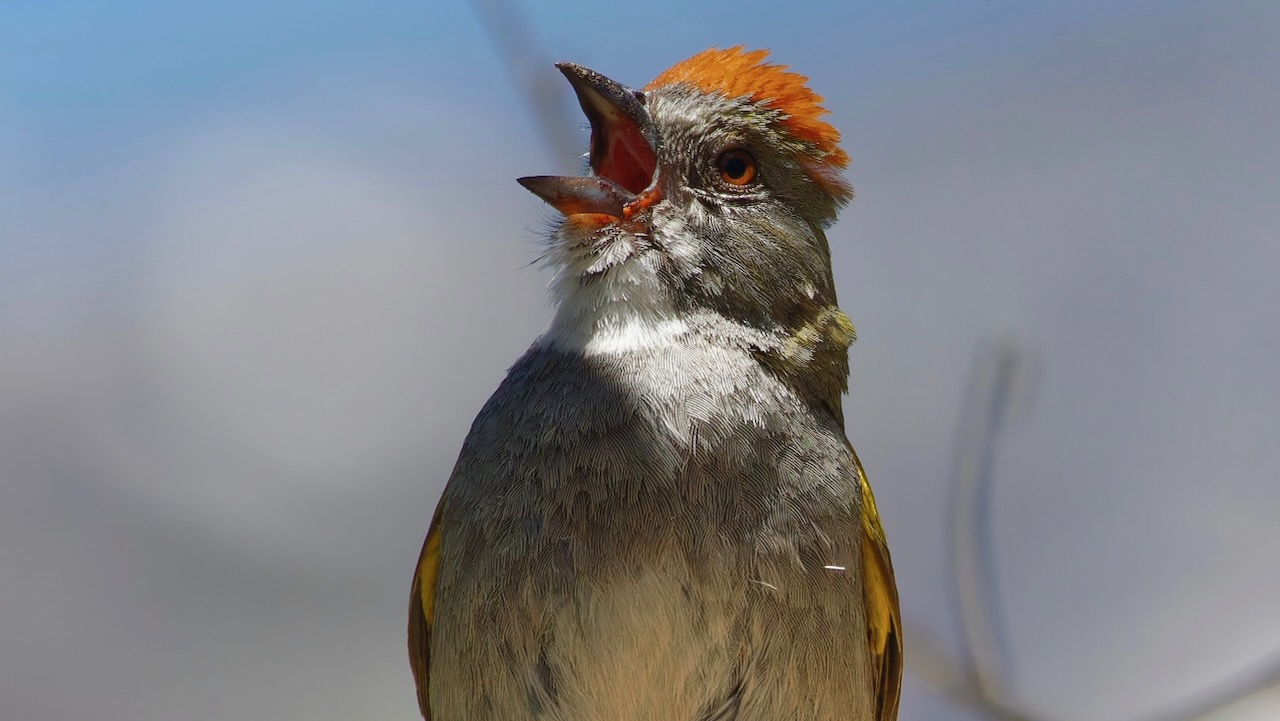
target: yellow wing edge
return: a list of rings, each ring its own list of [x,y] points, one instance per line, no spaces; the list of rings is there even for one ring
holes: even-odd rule
[[[862,550],[864,597],[867,615],[869,643],[876,694],[876,721],[895,721],[898,715],[903,667],[903,640],[901,618],[897,588],[889,552],[872,490],[860,463],[854,455],[861,478],[863,510],[863,529]]]
[[[441,522],[443,500],[437,507],[420,555],[412,582],[408,624],[408,655],[416,685],[419,707],[424,720],[430,721],[429,684],[431,636],[434,623],[435,597],[441,557]]]

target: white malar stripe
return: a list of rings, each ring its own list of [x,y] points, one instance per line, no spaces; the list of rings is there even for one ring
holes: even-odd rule
[[[552,294],[558,306],[550,327],[538,342],[561,350],[589,355],[619,354],[650,348],[671,346],[688,328],[686,321],[676,309],[669,291],[658,278],[658,255],[639,253],[634,238],[622,236],[606,242],[596,242],[590,253],[562,253],[557,259],[561,267],[552,284]],[[569,242],[573,240],[560,238],[557,247],[580,247]]]

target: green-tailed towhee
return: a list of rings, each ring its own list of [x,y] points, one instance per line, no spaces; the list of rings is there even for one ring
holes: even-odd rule
[[[556,310],[551,326],[516,363],[476,418],[435,514],[413,579],[408,647],[423,716],[436,721],[891,721],[896,718],[901,676],[901,630],[894,576],[871,490],[845,433],[842,406],[854,327],[838,307],[824,230],[853,193],[840,174],[849,161],[806,78],[766,61],[767,51],[708,50],[668,69],[639,92],[575,64],[560,64],[592,126],[587,177],[524,177],[519,182],[565,215],[548,242]]]

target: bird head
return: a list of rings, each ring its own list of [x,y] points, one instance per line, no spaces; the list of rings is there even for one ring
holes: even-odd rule
[[[575,63],[557,64],[572,86],[591,127],[587,176],[522,178],[519,182],[565,215],[554,231],[547,257],[559,270],[553,285],[559,305],[548,339],[558,345],[610,353],[670,342],[703,328],[721,342],[744,347],[777,373],[825,398],[844,391],[847,372],[846,350],[853,337],[853,326],[837,308],[825,230],[853,193],[840,174],[850,159],[839,146],[839,133],[823,119],[822,98],[807,87],[807,78],[765,60],[769,52],[710,48],[666,70],[641,90],[634,90]]]

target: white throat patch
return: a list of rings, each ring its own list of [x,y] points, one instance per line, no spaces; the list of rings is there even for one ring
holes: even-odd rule
[[[551,286],[558,308],[550,327],[539,340],[539,344],[588,356],[621,353],[649,348],[669,346],[687,331],[687,323],[677,312],[668,293],[658,280],[653,257],[625,257],[601,272],[585,274],[572,260],[564,265]]]

